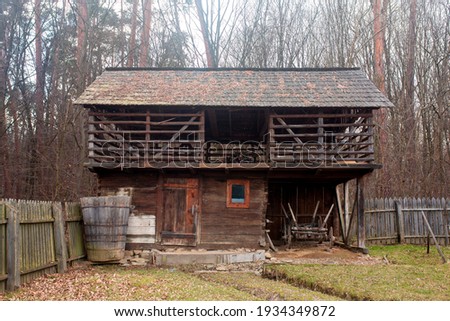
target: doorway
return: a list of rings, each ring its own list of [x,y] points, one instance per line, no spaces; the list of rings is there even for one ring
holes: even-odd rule
[[[198,179],[194,178],[165,178],[163,186],[163,222],[161,236],[161,245],[197,246],[197,234],[199,218],[199,186]]]

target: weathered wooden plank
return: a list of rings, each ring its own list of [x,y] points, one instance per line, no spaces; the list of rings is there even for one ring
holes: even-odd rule
[[[448,211],[449,209],[447,205],[447,201],[443,198],[441,200],[441,204],[442,204],[444,209],[443,214],[444,231],[445,235],[445,246],[449,246],[449,232],[450,226],[449,211]]]
[[[357,178],[357,192],[356,190],[357,196],[357,246],[360,248],[365,248],[365,232],[364,209],[364,177],[359,177],[361,178]]]
[[[6,232],[7,227],[6,212],[6,206],[0,199],[0,292],[2,292],[6,289],[7,269],[7,258],[6,237],[7,239]]]
[[[68,245],[65,240],[64,224],[63,211],[63,207],[61,203],[54,202],[52,206],[52,210],[54,218],[53,231],[54,235],[55,247],[55,252],[57,263],[57,268],[59,273],[64,273],[67,269],[67,258],[68,260],[67,249]]]
[[[20,286],[20,234],[19,215],[18,210],[8,205],[6,207],[6,216],[8,221],[7,226],[7,237],[6,241],[7,247],[7,270],[8,278],[6,284],[7,290],[12,291],[16,289]]]
[[[346,245],[347,243],[347,231],[345,227],[345,222],[344,213],[342,205],[341,196],[339,185],[338,184],[335,188],[335,195],[337,205],[337,209],[340,220],[341,229],[343,241]]]
[[[436,247],[442,259],[443,263],[447,263],[447,260],[441,249],[433,231],[430,225],[424,212],[422,210],[421,212],[422,216],[427,228],[433,239]]]
[[[326,113],[320,114],[292,114],[282,115],[274,114],[270,114],[270,118],[277,118],[281,116],[284,118],[320,118],[318,117],[325,118],[353,118],[357,119],[361,117],[362,118],[369,118],[373,117],[373,115],[368,113],[360,113],[356,114],[342,113],[340,114],[336,113],[332,113],[328,114]]]
[[[401,245],[402,244],[405,242],[405,235],[404,222],[404,218],[402,208],[400,201],[396,201],[395,204],[396,211],[397,227],[398,241]]]

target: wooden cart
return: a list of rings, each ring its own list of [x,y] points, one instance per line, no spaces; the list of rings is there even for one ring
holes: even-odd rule
[[[319,203],[317,203],[313,216],[312,222],[308,224],[298,224],[297,220],[289,203],[288,204],[289,213],[285,208],[283,204],[281,207],[284,215],[282,237],[289,249],[293,241],[314,241],[321,243],[325,241],[329,241],[331,247],[333,244],[334,239],[332,226],[328,230],[326,227],[326,223],[330,216],[334,206],[334,204],[332,204],[323,222],[316,217]]]

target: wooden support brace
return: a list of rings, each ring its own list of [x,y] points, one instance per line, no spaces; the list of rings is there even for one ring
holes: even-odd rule
[[[286,129],[290,135],[292,135],[293,138],[297,143],[302,144],[304,143],[296,136],[296,135],[292,130],[291,128],[286,128]],[[286,122],[281,118],[280,117],[276,117],[276,118],[282,125],[287,126],[288,126]]]
[[[267,239],[268,240],[270,249],[271,249],[275,252],[279,251],[278,250],[274,245],[269,235],[269,230],[265,230],[265,232]]]
[[[334,204],[332,204],[322,224],[320,228],[323,229],[325,226],[328,219],[331,214],[332,211],[334,207]]]
[[[288,201],[288,205],[290,213],[292,217],[294,223],[297,228],[298,228],[298,225],[295,215],[289,202]]]
[[[447,263],[447,260],[440,247],[435,236],[434,232],[433,232],[426,216],[423,210],[422,209],[421,213],[428,230],[432,237],[436,247],[441,257],[443,263]]]

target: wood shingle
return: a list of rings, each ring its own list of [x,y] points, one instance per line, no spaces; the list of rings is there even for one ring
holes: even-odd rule
[[[392,103],[382,94],[359,68],[299,69],[168,69],[163,68],[127,69],[108,69],[91,84],[75,103],[79,105],[165,106],[246,107],[323,107],[370,108],[393,107]]]

